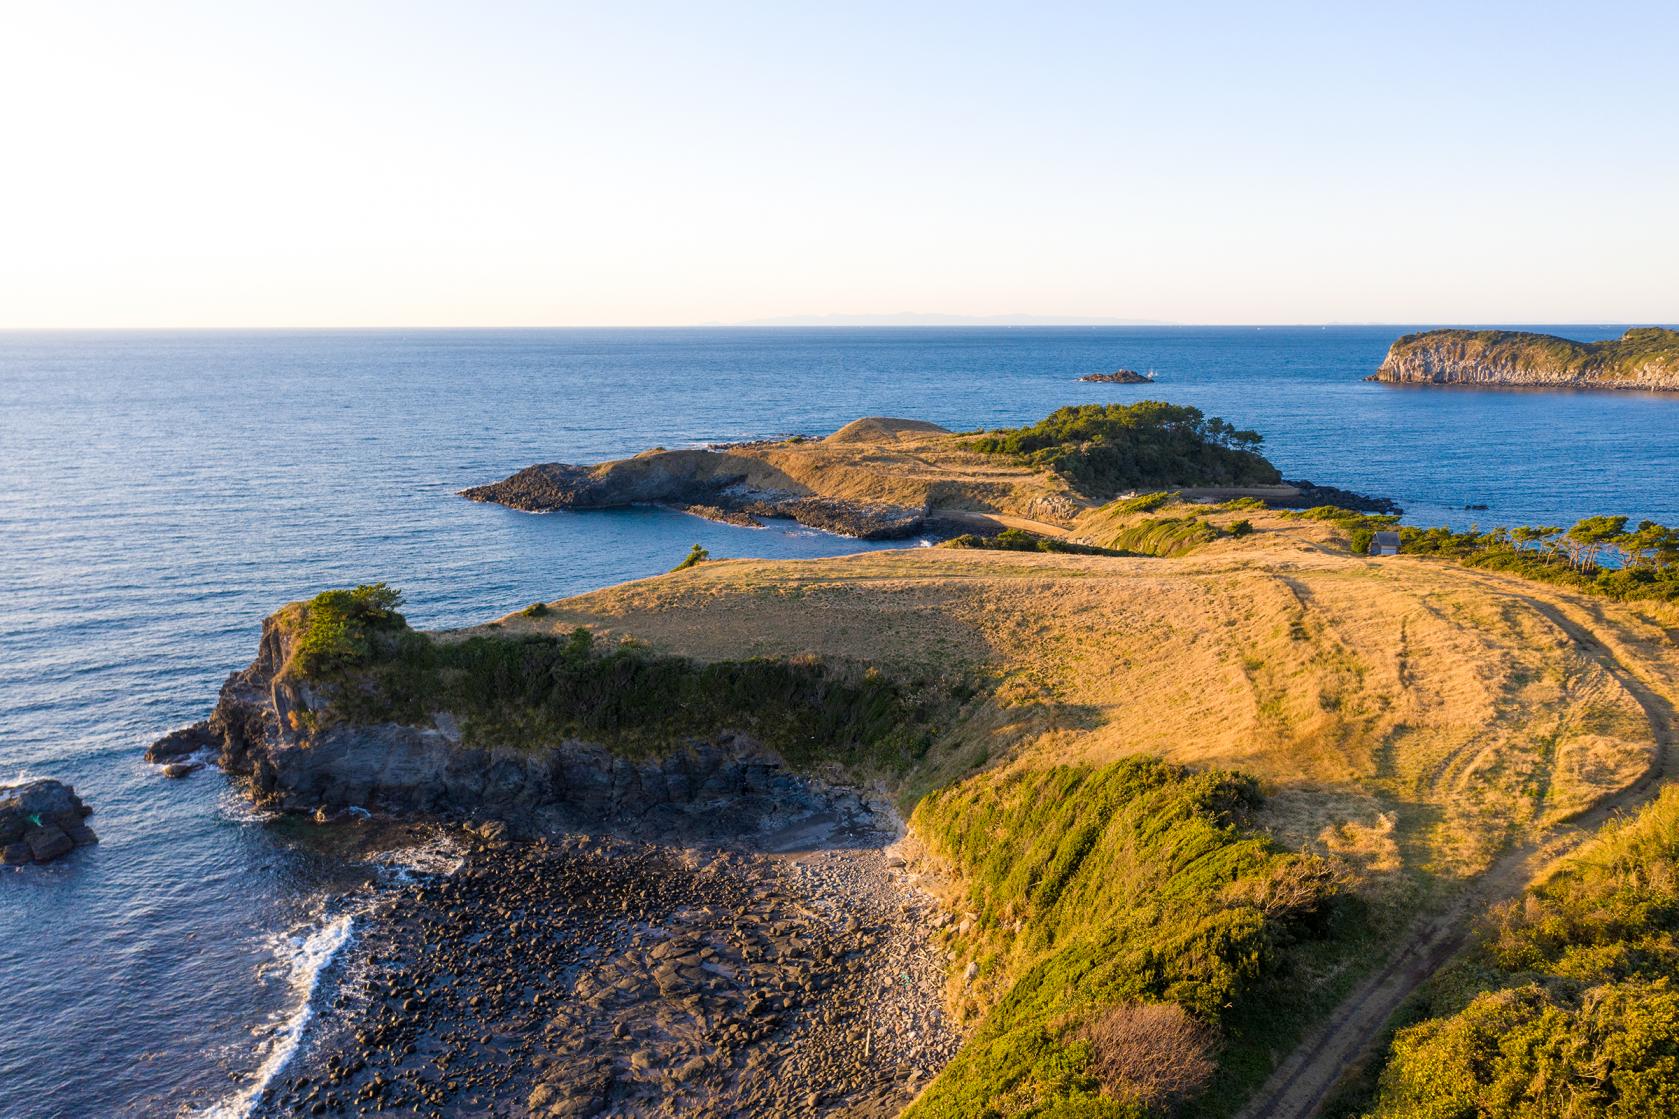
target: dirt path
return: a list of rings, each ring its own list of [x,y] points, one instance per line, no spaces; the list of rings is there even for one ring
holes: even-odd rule
[[[1655,794],[1664,775],[1674,772],[1676,716],[1671,702],[1614,654],[1618,643],[1604,638],[1560,605],[1519,592],[1514,596],[1569,637],[1584,655],[1591,657],[1633,697],[1647,718],[1657,748],[1650,766],[1636,782],[1579,815],[1541,844],[1531,844],[1505,854],[1446,910],[1419,918],[1383,969],[1363,980],[1336,1009],[1279,1067],[1239,1114],[1238,1119],[1308,1119],[1317,1114],[1346,1073],[1381,1039],[1386,1023],[1416,989],[1465,945],[1476,917],[1493,904],[1518,896],[1565,850],[1583,840],[1615,813],[1632,810]],[[1500,590],[1511,591],[1512,585],[1499,579]],[[1596,621],[1596,610],[1582,610]]]

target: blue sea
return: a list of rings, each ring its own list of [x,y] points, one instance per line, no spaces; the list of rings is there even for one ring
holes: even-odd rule
[[[326,846],[310,827],[254,816],[214,770],[167,782],[140,758],[152,738],[205,715],[224,676],[252,659],[261,618],[282,603],[334,586],[384,579],[403,589],[415,624],[445,627],[670,568],[698,541],[718,556],[809,557],[871,547],[796,528],[742,529],[655,510],[533,516],[462,500],[455,492],[537,461],[588,461],[646,449],[831,430],[860,415],[916,416],[962,430],[1030,421],[1063,404],[1153,398],[1188,403],[1260,432],[1284,475],[1397,498],[1415,523],[1564,523],[1600,511],[1679,523],[1679,396],[1399,388],[1364,382],[1403,327],[1300,328],[836,328],[0,334],[0,783],[21,775],[61,777],[93,805],[101,843],[47,866],[0,871],[0,1116],[241,1115],[253,1091],[309,1036],[310,992],[319,970],[356,931],[358,887],[402,872]],[[1158,373],[1149,389],[1078,383],[1076,376],[1124,367]],[[1584,340],[1617,335],[1620,325],[1542,328]]]

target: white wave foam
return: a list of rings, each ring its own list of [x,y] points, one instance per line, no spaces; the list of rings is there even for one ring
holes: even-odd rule
[[[450,876],[464,864],[461,843],[452,836],[439,831],[424,842],[413,846],[379,853],[370,860],[388,874],[389,880],[395,884],[404,885],[413,881],[415,877]]]
[[[287,983],[295,998],[295,1005],[282,1019],[272,1025],[264,1057],[249,1086],[197,1113],[194,1119],[246,1119],[263,1091],[280,1073],[297,1050],[307,1024],[313,1015],[313,1002],[320,976],[342,948],[353,939],[355,912],[346,912],[330,918],[320,926],[275,938],[272,947],[276,963],[284,969]]]

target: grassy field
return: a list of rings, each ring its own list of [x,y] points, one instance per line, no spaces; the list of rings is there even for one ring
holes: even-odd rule
[[[1176,560],[925,549],[804,562],[725,561],[552,604],[548,618],[504,618],[505,630],[553,632],[579,625],[704,659],[809,655],[913,677],[957,676],[982,682],[995,700],[967,742],[960,721],[933,753],[930,764],[969,753],[1088,765],[1146,753],[1181,763],[1239,769],[1262,778],[1272,794],[1268,820],[1281,836],[1346,856],[1381,876],[1404,866],[1447,877],[1472,875],[1514,840],[1562,821],[1646,772],[1658,748],[1638,691],[1674,693],[1678,659],[1662,623],[1625,608],[1513,579],[1402,557],[1377,560],[1346,554],[1332,525],[1231,510],[1256,526],[1249,537],[1224,537]],[[949,771],[908,781],[911,795],[935,786]]]
[[[1578,838],[1569,822],[1643,786],[1665,761],[1679,689],[1679,646],[1665,604],[1625,604],[1430,557],[1371,558],[1353,552],[1355,524],[1265,511],[1248,502],[1196,507],[1149,495],[1086,511],[1065,536],[1093,547],[1158,534],[1161,521],[1206,526],[1194,544],[1161,557],[982,548],[915,548],[812,561],[703,560],[663,576],[525,609],[379,658],[381,701],[423,720],[429,705],[460,707],[476,735],[535,743],[573,732],[626,744],[740,723],[782,749],[793,764],[841,763],[899,797],[922,853],[912,865],[962,916],[942,932],[953,959],[951,1006],[974,1030],[967,1047],[925,1090],[917,1115],[1228,1115],[1414,922],[1510,871],[1510,853],[1559,851]]]

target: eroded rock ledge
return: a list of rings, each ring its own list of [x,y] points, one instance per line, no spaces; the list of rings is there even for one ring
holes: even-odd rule
[[[1405,384],[1415,384],[1679,391],[1679,331],[1653,327],[1628,329],[1620,339],[1584,343],[1545,334],[1511,331],[1438,330],[1403,336],[1393,344],[1380,368],[1368,380]]]
[[[327,686],[291,670],[299,634],[296,618],[283,611],[266,619],[256,660],[226,680],[210,718],[153,742],[145,756],[168,770],[203,757],[246,782],[252,801],[263,807],[335,820],[355,810],[456,817],[486,815],[527,824],[530,831],[618,828],[648,838],[670,835],[747,835],[818,814],[864,817],[874,811],[854,792],[791,771],[777,752],[744,733],[726,730],[682,738],[657,753],[633,756],[576,737],[517,746],[480,746],[464,737],[454,713],[433,711],[424,724],[391,721],[359,722],[335,716],[330,695],[337,688],[371,686],[366,680],[339,680]]]

